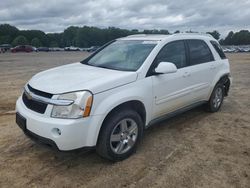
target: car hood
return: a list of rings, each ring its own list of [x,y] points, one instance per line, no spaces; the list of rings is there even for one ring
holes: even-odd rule
[[[32,77],[33,78],[29,81],[29,85],[35,89],[49,93],[54,94],[59,94],[73,91],[88,90],[95,94],[100,92],[124,85],[133,82],[137,79],[137,72],[130,72],[113,70],[102,68],[86,65],[79,63],[74,63],[72,64],[66,65],[50,69],[39,73]]]

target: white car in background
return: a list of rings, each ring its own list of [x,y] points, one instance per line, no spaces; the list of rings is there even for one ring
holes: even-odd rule
[[[66,47],[65,46],[64,51],[80,51],[80,48],[78,47],[71,46],[70,47]]]
[[[86,147],[95,147],[98,154],[110,160],[116,161],[125,159],[133,153],[142,137],[145,128],[169,117],[200,105],[204,103],[210,112],[217,112],[223,103],[223,99],[228,93],[230,85],[230,70],[229,63],[220,46],[216,40],[210,36],[197,34],[176,34],[172,35],[135,35],[115,40],[105,45],[81,62],[65,65],[36,74],[26,85],[22,95],[16,102],[16,122],[22,129],[24,133],[35,140],[65,151]]]

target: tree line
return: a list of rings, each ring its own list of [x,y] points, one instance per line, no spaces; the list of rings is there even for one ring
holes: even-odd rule
[[[103,28],[85,26],[81,27],[71,26],[66,29],[60,33],[46,33],[42,31],[38,30],[20,30],[14,26],[7,24],[0,24],[0,44],[12,44],[12,46],[23,45],[29,44],[36,47],[46,46],[47,47],[60,47],[73,46],[82,47],[99,46],[104,44],[107,42],[120,37],[124,37],[128,35],[137,34],[170,34],[169,30],[146,30],[140,31],[136,29],[130,30],[117,28],[113,27]],[[234,33],[231,31],[225,39],[221,39],[221,44],[229,45],[250,44],[250,32],[245,30]],[[210,34],[216,39],[220,39],[220,34],[218,31],[206,32]],[[180,31],[177,31],[173,33],[180,33]],[[191,30],[186,32],[192,32]]]
[[[247,30],[242,30],[238,32],[236,32],[230,31],[225,39],[221,39],[220,42],[223,45],[250,45],[250,32]]]

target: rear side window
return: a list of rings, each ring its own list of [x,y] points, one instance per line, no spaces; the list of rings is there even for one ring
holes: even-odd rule
[[[163,47],[159,53],[156,58],[157,64],[157,65],[161,62],[170,62],[175,64],[177,68],[181,68],[186,66],[186,57],[185,46],[184,41],[176,41],[168,43],[166,46]]]
[[[214,41],[210,41],[210,42],[213,46],[214,48],[217,52],[221,58],[222,59],[226,59],[226,57],[221,47],[218,43],[219,42]]]
[[[202,40],[187,40],[188,47],[189,47],[190,65],[194,65],[209,62],[214,61],[214,58],[207,44]]]

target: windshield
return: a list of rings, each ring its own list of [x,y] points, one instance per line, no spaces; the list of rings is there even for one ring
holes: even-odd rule
[[[126,71],[136,71],[143,63],[149,54],[156,45],[158,41],[151,41],[133,40],[127,41],[119,40],[110,44],[83,63],[93,66],[111,69]]]

